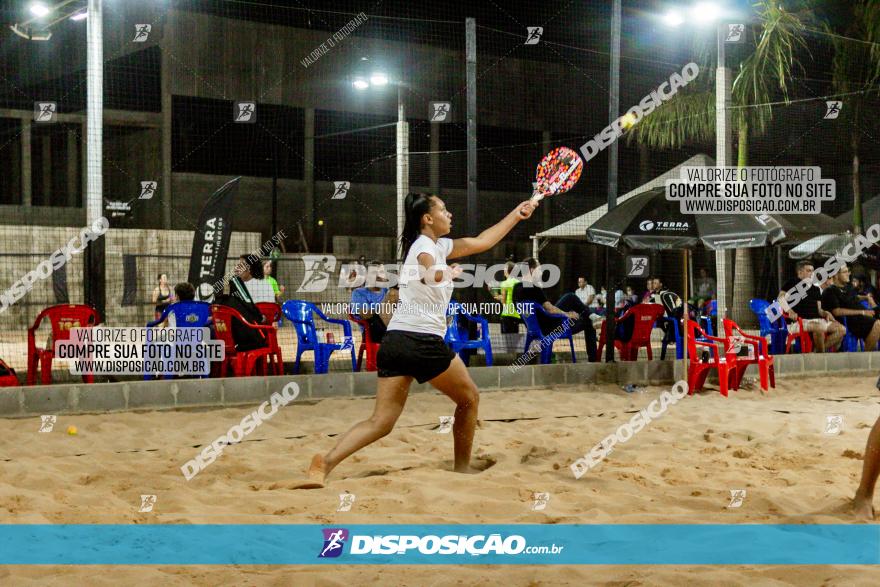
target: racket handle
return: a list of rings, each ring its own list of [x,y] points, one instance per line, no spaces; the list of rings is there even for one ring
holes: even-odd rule
[[[531,202],[536,203],[543,199],[544,195],[539,193],[533,193],[533,194],[530,199]],[[520,216],[524,218],[525,218],[521,210],[520,212]]]

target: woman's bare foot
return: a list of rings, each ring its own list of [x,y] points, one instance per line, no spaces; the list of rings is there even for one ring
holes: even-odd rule
[[[483,472],[482,470],[469,466],[465,467],[453,469],[456,473],[469,474],[478,474]]]
[[[487,455],[481,455],[472,460],[468,465],[454,467],[454,471],[457,473],[470,474],[478,474],[483,472],[497,463],[497,460]]]
[[[857,520],[865,522],[871,522],[875,519],[872,501],[864,498],[856,497],[853,501],[853,511]]]
[[[326,468],[322,454],[315,454],[308,469],[308,480],[292,480],[276,482],[269,486],[269,490],[282,489],[315,489],[325,487]]]

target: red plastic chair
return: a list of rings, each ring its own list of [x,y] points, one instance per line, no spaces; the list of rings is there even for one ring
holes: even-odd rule
[[[270,370],[277,375],[283,375],[283,362],[281,348],[277,338],[277,329],[275,335],[269,339],[271,353],[269,357],[270,361]],[[275,329],[275,325],[281,318],[282,314],[280,305],[273,302],[260,302],[255,304],[265,318],[265,324],[270,325]]]
[[[642,303],[632,307],[614,322],[619,323],[630,316],[634,316],[635,322],[632,336],[629,341],[624,342],[614,339],[615,348],[619,350],[622,361],[637,361],[639,349],[645,347],[649,361],[653,359],[650,338],[654,323],[664,314],[665,310],[661,304],[652,304]],[[603,321],[598,345],[597,356],[601,357],[606,339],[606,322]]]
[[[18,378],[14,369],[8,365],[0,358],[0,387],[7,387],[14,386],[16,387],[20,385]]]
[[[359,325],[362,331],[362,341],[358,350],[356,371],[361,371],[363,357],[366,350],[366,360],[365,369],[369,372],[377,371],[376,359],[380,343],[372,342],[368,323],[364,320],[355,316],[354,314],[349,314],[349,319]]]
[[[87,305],[73,304],[63,304],[49,307],[43,310],[37,317],[34,323],[28,330],[28,366],[27,385],[35,385],[38,367],[40,371],[40,381],[44,386],[52,383],[51,373],[55,342],[70,340],[70,329],[80,327],[92,327],[101,323],[101,319],[96,310]],[[36,346],[36,332],[45,317],[50,321],[52,329],[52,339],[53,348],[41,348]],[[94,383],[94,375],[81,375],[84,383]]]
[[[688,356],[689,360],[688,375],[689,394],[693,394],[695,390],[702,389],[710,370],[716,370],[718,374],[720,393],[727,398],[729,389],[735,375],[738,359],[735,354],[728,352],[727,339],[718,338],[708,335],[695,321],[689,321],[689,335],[687,339]],[[724,352],[709,353],[709,361],[704,363],[698,353],[698,347],[704,347],[710,349],[715,349],[716,345],[712,343],[721,343]]]
[[[786,340],[786,354],[791,354],[791,349],[793,342],[798,341],[800,346],[800,353],[811,353],[813,350],[813,344],[812,337],[809,332],[805,331],[802,318],[798,316],[797,320],[798,328],[797,332],[789,333]]]
[[[274,326],[251,324],[235,309],[227,306],[212,304],[211,309],[216,338],[222,341],[225,347],[225,359],[220,365],[220,377],[225,377],[230,367],[233,377],[267,374],[267,364],[270,357],[272,345],[272,338],[276,335]],[[238,320],[247,327],[261,332],[267,339],[267,347],[244,351],[236,351],[232,327],[233,320]]]
[[[754,364],[758,365],[761,389],[769,392],[768,384],[775,389],[774,357],[767,353],[767,342],[764,338],[746,334],[732,319],[725,318],[723,322],[725,334],[728,340],[728,345],[732,345],[731,337],[735,334],[742,337],[745,343],[754,347],[754,357],[736,356],[731,347],[731,356],[735,356],[735,374],[733,382],[733,389],[738,390],[746,369],[750,365]],[[806,348],[802,342],[802,348]],[[806,339],[810,338],[807,333]]]

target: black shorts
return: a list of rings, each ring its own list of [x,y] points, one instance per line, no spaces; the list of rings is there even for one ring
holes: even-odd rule
[[[875,320],[873,319],[862,316],[848,316],[846,318],[848,331],[849,330],[856,338],[864,340],[872,330]]]
[[[440,336],[428,334],[392,330],[386,332],[377,355],[378,377],[412,376],[420,383],[431,380],[446,371],[456,355],[446,345]]]
[[[519,333],[519,328],[521,321],[519,318],[515,318],[510,316],[502,316],[500,320],[501,330],[501,334]]]

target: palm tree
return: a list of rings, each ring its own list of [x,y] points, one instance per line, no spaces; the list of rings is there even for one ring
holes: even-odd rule
[[[836,94],[850,94],[842,98],[844,104],[837,121],[841,129],[848,134],[851,157],[853,204],[853,228],[855,233],[862,233],[863,227],[859,158],[863,130],[868,118],[875,119],[874,107],[866,104],[866,99],[877,97],[862,92],[868,89],[873,89],[880,77],[880,45],[876,44],[880,37],[880,3],[876,0],[853,0],[846,4],[848,10],[833,20],[843,23],[839,28],[826,23],[823,28],[830,34],[834,52],[832,63],[833,88]]]
[[[808,47],[804,39],[805,25],[811,18],[809,13],[790,13],[773,0],[760,0],[755,6],[758,25],[753,40],[740,64],[738,74],[732,86],[732,122],[736,131],[738,167],[748,166],[748,145],[750,136],[759,136],[764,133],[772,117],[772,109],[767,103],[780,94],[787,103],[789,85],[792,69],[798,65],[795,53]],[[687,144],[709,144],[715,139],[715,107],[714,70],[706,66],[710,74],[704,78],[702,84],[692,84],[635,125],[628,134],[628,140],[656,148],[679,148]],[[731,314],[734,320],[743,325],[753,325],[754,320],[747,303],[755,291],[751,255],[748,249],[737,249]],[[697,50],[702,55],[707,55],[704,47]]]

